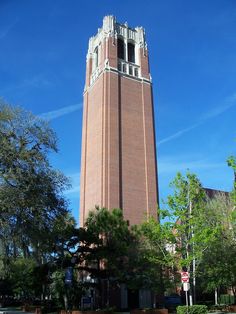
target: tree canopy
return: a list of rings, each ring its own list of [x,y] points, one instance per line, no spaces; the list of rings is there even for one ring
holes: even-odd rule
[[[22,256],[26,257],[33,256],[38,263],[42,263],[42,256],[51,250],[53,240],[51,237],[60,223],[63,227],[66,221],[70,220],[69,216],[68,205],[62,193],[69,185],[69,181],[60,171],[53,169],[49,162],[48,154],[52,152],[57,152],[57,141],[55,133],[46,122],[26,111],[20,108],[11,106],[1,101],[0,106],[0,217],[0,232],[1,258],[6,259],[13,257]]]

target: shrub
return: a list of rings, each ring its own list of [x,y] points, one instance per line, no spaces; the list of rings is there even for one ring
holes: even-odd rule
[[[224,304],[229,305],[234,304],[234,296],[232,295],[225,294],[221,294],[220,297],[220,304]]]
[[[209,311],[208,310],[206,305],[195,305],[191,306],[178,306],[177,309],[177,314],[205,314]]]

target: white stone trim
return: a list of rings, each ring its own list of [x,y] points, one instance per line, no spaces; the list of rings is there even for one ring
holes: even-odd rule
[[[103,70],[96,72],[96,74],[90,82],[90,84],[87,88],[87,90],[85,87],[83,95],[85,95],[93,86],[96,81],[100,76],[102,74],[105,72],[111,72],[115,74],[119,75],[128,79],[138,81],[141,83],[152,85],[152,81],[147,79],[148,78],[140,77],[130,76],[129,74],[123,73],[119,71],[115,68],[111,67],[105,67]]]
[[[146,51],[147,47],[145,36],[145,32],[142,27],[130,28],[127,23],[121,24],[116,22],[116,20],[114,16],[109,15],[104,17],[103,22],[102,28],[98,28],[98,34],[90,38],[87,56],[87,61],[92,58],[92,73],[90,79],[90,86],[92,86],[97,79],[104,70],[110,70],[109,60],[105,60],[104,64],[100,64],[101,52],[101,44],[104,40],[107,42],[109,37],[112,37],[115,41],[119,36],[124,41],[125,49],[124,53],[125,57],[125,60],[118,59],[117,69],[114,70],[120,74],[135,79],[139,79],[144,80],[148,82],[152,80],[141,77],[139,49],[142,48]],[[127,61],[128,55],[128,43],[131,42],[135,45],[135,63],[129,62]],[[98,48],[98,65],[95,64],[96,56],[95,49]],[[121,64],[121,67],[118,65]]]
[[[105,16],[103,20],[103,24],[102,28],[98,28],[98,34],[90,38],[89,43],[87,58],[91,58],[93,53],[94,53],[95,48],[105,39],[103,38],[111,37],[116,38],[119,36],[123,38],[126,45],[129,40],[132,40],[135,44],[136,51],[137,48],[142,48],[147,49],[147,45],[145,37],[145,32],[143,28],[142,27],[130,28],[127,23],[123,24],[118,23],[116,22],[116,18],[113,16]]]

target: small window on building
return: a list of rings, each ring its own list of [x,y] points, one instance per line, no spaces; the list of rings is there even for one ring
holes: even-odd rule
[[[138,77],[138,68],[136,68],[135,67],[134,72],[135,77]]]
[[[121,71],[121,62],[118,62],[118,70]]]
[[[135,63],[135,48],[134,44],[130,43],[128,43],[128,61],[131,62]]]
[[[122,39],[118,38],[117,43],[117,50],[118,58],[125,60],[124,59],[124,41]]]
[[[129,75],[133,75],[132,66],[129,66]]]

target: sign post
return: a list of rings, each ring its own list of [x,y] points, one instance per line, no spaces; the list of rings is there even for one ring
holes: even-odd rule
[[[188,292],[190,288],[189,280],[190,274],[187,272],[181,272],[181,281],[183,285],[183,289],[185,292],[186,302],[186,306],[188,306]]]
[[[189,283],[189,280],[190,276],[189,272],[181,272],[181,282],[184,283]]]

